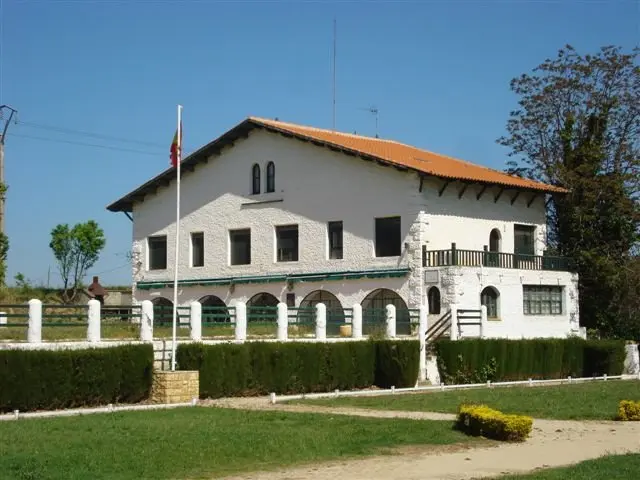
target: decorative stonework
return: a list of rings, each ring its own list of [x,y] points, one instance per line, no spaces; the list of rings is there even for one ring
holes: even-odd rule
[[[192,401],[193,398],[199,398],[199,371],[163,371],[155,370],[153,376],[152,393],[151,398],[153,403],[184,403]]]

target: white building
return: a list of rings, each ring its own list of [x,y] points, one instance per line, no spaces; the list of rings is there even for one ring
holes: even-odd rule
[[[265,119],[250,117],[182,161],[179,279],[179,304],[204,299],[204,304],[232,307],[240,301],[254,307],[285,302],[291,307],[310,306],[323,301],[332,316],[340,321],[354,304],[362,304],[365,320],[390,302],[397,306],[399,321],[420,304],[429,301],[430,323],[445,315],[453,304],[460,310],[479,310],[481,303],[488,307],[488,335],[510,337],[565,336],[578,330],[577,275],[570,273],[566,259],[545,256],[545,200],[550,195],[562,195],[564,190],[392,141],[336,132]],[[171,305],[174,270],[176,171],[172,167],[107,207],[110,211],[126,213],[133,221],[133,289],[135,302],[150,298],[158,304]]]

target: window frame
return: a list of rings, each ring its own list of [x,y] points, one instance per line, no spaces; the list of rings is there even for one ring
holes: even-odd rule
[[[329,221],[327,224],[328,254],[328,259],[333,260],[339,260],[343,259],[344,251],[344,232],[343,221]],[[339,231],[339,236],[338,245],[334,245],[333,238],[334,238],[333,233],[338,233]],[[338,232],[335,230],[339,228]]]
[[[205,251],[204,232],[202,231],[190,232],[190,266],[193,268],[199,268],[204,267],[205,263]],[[198,235],[201,239],[201,264],[196,265],[195,261],[195,257],[194,238],[198,237]]]
[[[530,256],[534,256],[535,254],[536,233],[537,227],[534,225],[514,224],[514,254],[517,255]],[[519,243],[518,239],[527,236],[529,233],[531,238],[531,244],[529,249],[523,250],[519,247]]]
[[[252,260],[252,251],[251,232],[251,228],[237,228],[235,229],[229,229],[228,233],[229,243],[229,266],[235,266],[250,265]],[[238,251],[233,247],[235,246],[234,237],[243,235],[247,235],[247,251],[245,252],[246,256],[246,262],[238,263],[234,263],[234,251]]]
[[[147,237],[147,270],[152,271],[162,270],[166,270],[168,265],[168,239],[166,234],[161,234],[157,235],[154,235]],[[164,262],[162,267],[154,267],[153,256],[153,252],[155,251],[152,247],[152,243],[159,240],[164,240]]]
[[[376,217],[374,219],[374,256],[377,258],[391,258],[401,256],[402,252],[402,217],[399,215],[392,215],[394,216]],[[397,227],[398,232],[397,245],[397,249],[389,249],[390,254],[381,254],[379,237],[383,232],[379,232],[379,228],[385,228],[390,229],[389,224],[385,227],[379,224],[383,222],[394,222],[393,228]]]
[[[269,161],[266,166],[266,178],[265,193],[271,193],[275,192],[275,165],[273,161]]]
[[[299,261],[299,252],[300,248],[299,241],[299,224],[288,224],[286,225],[281,225],[275,226],[275,259],[276,263],[290,263]],[[290,231],[295,231],[295,237],[292,237],[294,243],[293,258],[289,259],[284,259],[284,255],[282,255],[283,248],[280,244],[282,240],[281,238],[281,234]]]
[[[526,316],[560,316],[564,315],[565,310],[564,287],[557,285],[523,285],[523,314]],[[548,305],[548,312],[545,312],[545,305]]]
[[[252,195],[257,195],[261,193],[261,171],[259,163],[254,163],[252,167],[251,174],[252,181],[251,192]]]
[[[440,315],[442,310],[442,298],[440,290],[437,286],[430,286],[427,292],[428,306],[428,315]],[[436,297],[437,302],[432,302],[432,296]],[[437,304],[437,310],[435,307]]]
[[[498,320],[500,317],[500,304],[499,306],[500,293],[498,289],[492,286],[485,286],[481,291],[480,298],[480,302],[482,306],[486,306],[487,310],[487,320]],[[492,306],[485,303],[485,298],[489,299],[493,302],[496,304]],[[489,295],[484,292],[491,292],[494,294],[493,296]],[[495,309],[495,312],[492,311]]]

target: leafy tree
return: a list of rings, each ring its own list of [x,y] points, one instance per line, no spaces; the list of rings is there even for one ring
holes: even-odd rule
[[[511,112],[507,127],[508,134],[497,141],[510,149],[509,155],[518,158],[509,162],[509,171],[518,175],[565,187],[570,193],[549,198],[548,220],[549,244],[555,251],[572,259],[579,274],[581,324],[591,328],[596,328],[608,335],[624,335],[630,322],[640,322],[639,314],[624,310],[620,304],[623,283],[639,277],[627,273],[636,260],[632,254],[640,238],[640,68],[635,62],[640,50],[636,48],[630,53],[623,53],[619,47],[605,45],[595,54],[580,55],[569,45],[559,51],[556,59],[547,59],[530,73],[511,80],[511,88],[519,97],[519,108]],[[629,293],[639,289],[625,289]]]
[[[4,233],[0,231],[0,286],[6,286],[6,262],[8,254],[9,247],[9,243],[8,236]]]
[[[95,221],[91,220],[85,223],[79,223],[71,228],[68,224],[58,224],[51,232],[51,241],[49,245],[53,252],[58,264],[63,283],[63,302],[72,302],[75,298],[88,269],[94,265],[106,243],[103,231]]]

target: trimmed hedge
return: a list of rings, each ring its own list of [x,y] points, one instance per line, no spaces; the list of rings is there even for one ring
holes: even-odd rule
[[[588,377],[606,375],[621,375],[626,354],[624,340],[584,340],[576,337],[568,339],[532,339],[518,340],[496,339],[467,339],[452,341],[446,339],[438,340],[435,344],[438,368],[441,379],[446,383],[470,383],[492,381],[507,381],[572,377]]]
[[[533,422],[532,417],[516,415],[508,415],[496,410],[490,408],[485,405],[469,405],[463,404],[459,406],[455,428],[470,435],[477,436],[483,436],[487,438],[504,441],[515,441],[520,442],[525,440],[529,435],[532,429]]]
[[[356,341],[335,343],[314,343],[292,342],[282,343],[250,342],[239,345],[230,344],[210,345],[195,343],[178,345],[176,357],[179,370],[199,370],[201,398],[216,398],[228,396],[246,396],[267,394],[271,392],[282,394],[324,392],[336,389],[345,390],[369,387],[375,385],[385,387],[393,385],[399,388],[414,385],[417,379],[419,364],[419,343],[415,341]]]
[[[622,421],[640,421],[640,401],[621,400],[619,404],[618,414],[616,419]]]
[[[153,345],[126,345],[114,347],[76,350],[45,351],[41,350],[0,350],[0,411],[4,412],[16,410],[25,411],[58,409],[102,405],[110,403],[135,403],[148,398],[151,390],[153,363]]]

